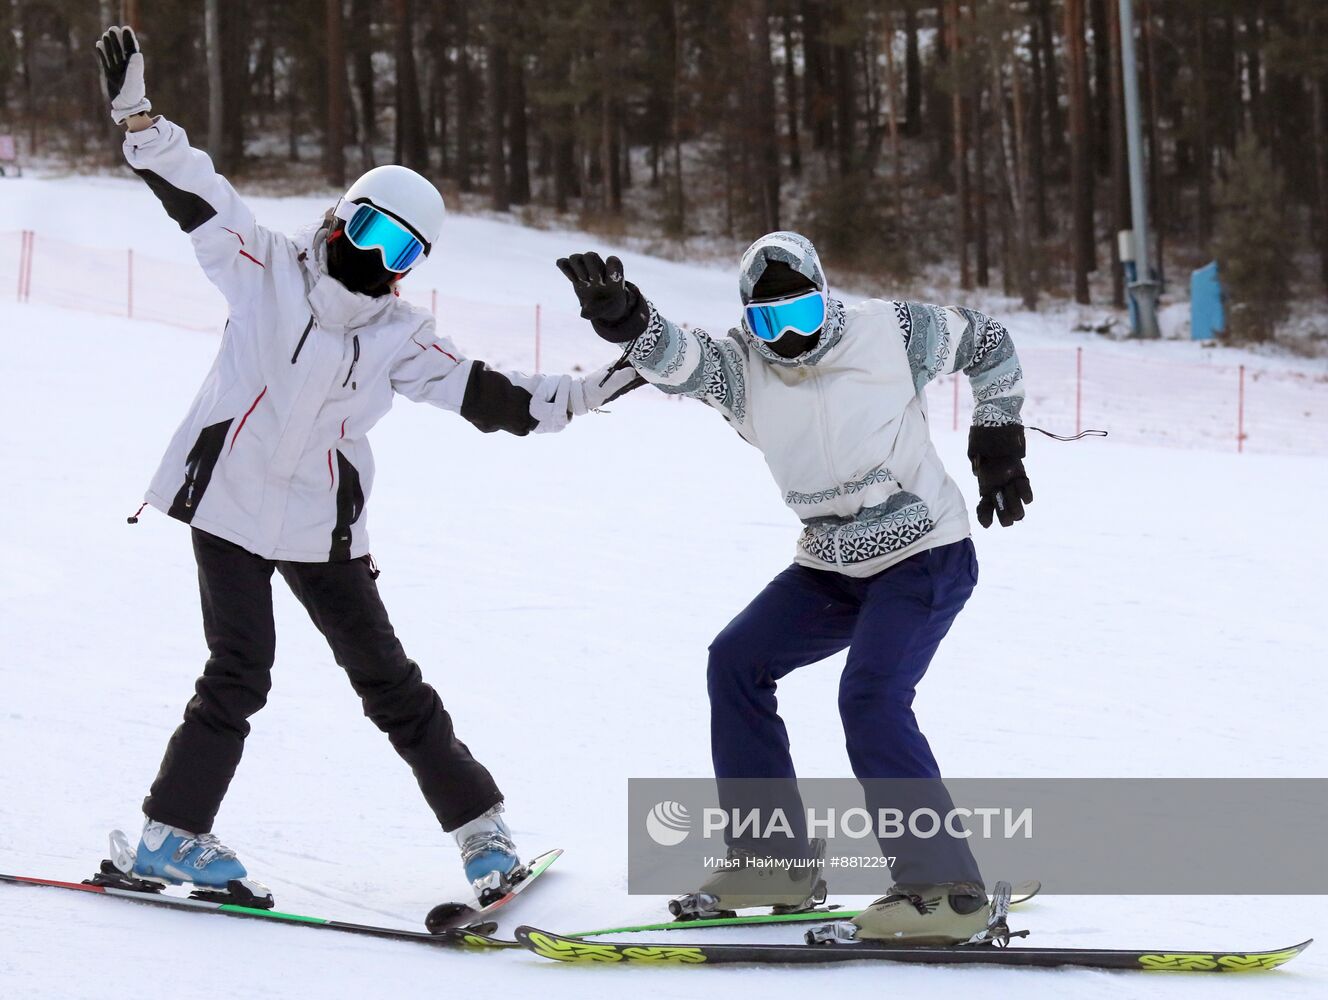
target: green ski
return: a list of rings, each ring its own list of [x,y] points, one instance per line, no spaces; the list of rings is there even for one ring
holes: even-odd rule
[[[655,923],[594,929],[566,935],[575,938],[583,938],[631,933],[698,929],[717,927],[737,927],[779,924],[818,923],[829,917],[835,919],[850,919],[862,911],[840,909],[836,905],[792,913],[769,913],[673,920]],[[1023,904],[1035,896],[1041,891],[1041,882],[1029,879],[1014,886],[1010,905]]]

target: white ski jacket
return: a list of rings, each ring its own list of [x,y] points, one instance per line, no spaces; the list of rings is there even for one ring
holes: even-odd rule
[[[269,559],[314,562],[354,559],[369,553],[365,508],[375,473],[367,432],[391,407],[396,394],[458,412],[483,431],[555,431],[624,390],[634,373],[618,372],[600,389],[603,370],[581,378],[498,373],[464,357],[450,341],[437,335],[432,315],[394,295],[372,297],[354,293],[328,275],[324,259],[326,228],[315,227],[296,239],[264,229],[204,152],[191,148],[184,130],[160,116],[150,128],[125,135],[124,156],[192,241],[199,264],[228,301],[229,317],[217,356],[190,409],[172,439],[146,495],[146,502],[171,516]]]
[[[971,534],[962,494],[944,468],[930,438],[924,388],[935,376],[961,370],[969,376],[975,399],[974,426],[1018,425],[1023,396],[1021,367],[1005,328],[974,310],[876,299],[848,307],[832,298],[820,343],[807,356],[788,361],[753,346],[740,328],[719,340],[700,330],[684,330],[663,317],[651,303],[647,331],[633,343],[628,357],[637,371],[663,391],[695,397],[718,409],[744,439],[761,450],[786,503],[805,524],[794,555],[797,564],[854,577],[869,577],[914,554],[967,538]]]

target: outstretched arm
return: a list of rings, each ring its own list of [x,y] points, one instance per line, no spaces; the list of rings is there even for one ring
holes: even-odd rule
[[[145,97],[143,57],[132,29],[111,27],[96,45],[114,121],[125,126],[124,154],[131,168],[145,181],[170,216],[190,236],[198,260],[210,280],[221,290],[233,308],[244,300],[247,290],[262,279],[275,237],[255,224],[254,216],[229,183],[214,170],[208,154],[191,147],[183,129],[163,117],[150,117],[151,104]]]
[[[567,375],[532,375],[492,370],[482,361],[467,359],[449,340],[436,335],[433,319],[427,317],[423,325],[408,339],[390,374],[394,390],[412,400],[426,402],[457,413],[483,432],[505,431],[520,436],[564,429],[574,416],[581,416],[629,391],[636,376],[629,370],[608,374],[608,365],[583,377]]]
[[[989,527],[995,518],[1004,527],[1024,518],[1024,505],[1032,502],[1033,496],[1022,460],[1027,452],[1020,412],[1024,401],[1023,372],[1010,334],[1000,323],[981,312],[961,307],[946,308],[911,302],[895,302],[896,315],[904,334],[909,363],[918,392],[937,375],[962,371],[969,378],[975,400],[969,439],[968,455],[979,484],[978,518],[983,527]]]
[[[961,371],[969,378],[975,401],[972,424],[976,426],[1002,426],[1020,423],[1020,412],[1024,398],[1022,369],[1010,334],[1000,323],[981,312],[961,307],[944,307],[912,302],[894,302],[896,316],[903,331],[915,388],[920,392],[928,382],[941,375]]]
[[[562,258],[556,264],[572,284],[582,307],[582,317],[589,319],[600,338],[625,346],[623,357],[642,377],[666,393],[692,396],[719,410],[747,440],[753,441],[746,391],[749,358],[746,344],[735,334],[718,340],[701,330],[685,330],[668,320],[644,297],[633,283],[624,281],[622,262],[614,255],[604,261],[594,252]]]

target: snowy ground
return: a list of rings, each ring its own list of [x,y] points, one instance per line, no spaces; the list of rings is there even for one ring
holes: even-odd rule
[[[708,639],[791,557],[795,528],[758,456],[703,407],[642,391],[558,435],[521,440],[480,434],[450,414],[402,403],[375,432],[379,473],[371,510],[382,592],[408,649],[443,693],[465,739],[503,783],[516,833],[528,851],[565,846],[555,873],[505,920],[563,929],[660,915],[662,900],[625,894],[626,779],[709,773],[703,669]],[[1019,529],[978,534],[983,580],[925,681],[916,707],[944,768],[953,776],[1321,776],[1328,754],[1322,613],[1328,470],[1321,458],[1223,453],[1094,441],[1070,447],[1037,439],[1027,462],[1038,499]],[[9,539],[0,579],[0,870],[79,879],[102,854],[106,829],[137,824],[139,803],[204,657],[187,532],[154,512],[132,529],[124,523],[217,346],[215,335],[34,305],[0,305],[0,450],[9,472],[0,511]],[[263,997],[474,996],[690,996],[719,990],[774,996],[879,991],[961,997],[994,988],[1037,997],[1323,996],[1328,987],[1328,951],[1321,942],[1288,967],[1256,979],[864,966],[800,970],[563,968],[526,954],[462,954],[307,930],[169,913],[49,890],[0,886],[0,997],[103,997],[139,992],[170,963],[172,995],[201,997],[252,984]],[[458,867],[403,765],[368,721],[303,612],[277,583],[279,650],[275,683],[217,827],[290,911],[415,928],[430,905],[464,891]],[[1040,945],[1270,948],[1325,934],[1322,898],[1047,898],[1020,913]],[[588,239],[454,218],[450,274],[435,275],[475,301],[555,302],[569,332],[572,302],[549,260]],[[134,238],[164,256],[188,249],[138,186],[103,180],[28,186],[15,214],[61,218],[69,238],[89,242],[134,219]],[[803,670],[781,684],[781,699],[803,774],[846,775],[831,662]],[[731,274],[629,257],[628,272],[702,321],[723,322],[733,299]],[[510,348],[501,331],[456,328],[455,338],[472,356],[502,356]],[[582,331],[550,349],[554,364],[598,361],[606,352]],[[971,499],[962,436],[937,421],[939,448]],[[263,202],[259,217],[288,229],[317,201]],[[762,931],[718,931],[715,940],[757,938]],[[103,217],[79,209],[78,199],[105,201]]]

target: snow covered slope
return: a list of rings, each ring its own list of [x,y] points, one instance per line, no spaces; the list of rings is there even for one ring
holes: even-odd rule
[[[481,435],[455,416],[403,402],[376,430],[375,551],[384,598],[407,648],[442,693],[464,738],[504,785],[517,838],[527,851],[566,847],[555,873],[505,920],[565,929],[661,914],[661,900],[625,895],[626,779],[709,773],[704,667],[707,642],[791,556],[796,529],[759,457],[706,408],[642,391],[556,435],[525,439]],[[944,769],[953,776],[1319,776],[1327,759],[1323,613],[1328,470],[1321,459],[1158,449],[1098,441],[1064,446],[1035,438],[1027,464],[1038,498],[1017,530],[979,532],[982,582],[923,684],[916,707]],[[0,449],[7,475],[0,506],[6,540],[0,582],[0,870],[80,879],[102,855],[107,828],[137,825],[139,804],[204,657],[187,531],[154,512],[126,526],[163,447],[213,357],[216,335],[39,306],[0,305]],[[101,997],[157,992],[200,997],[247,985],[265,997],[586,996],[806,995],[810,990],[970,996],[996,983],[1022,997],[1194,996],[1254,988],[1260,997],[1325,995],[1328,953],[1321,942],[1287,968],[1236,987],[1204,978],[864,966],[806,970],[558,968],[526,954],[457,954],[285,927],[180,915],[40,889],[0,887],[0,997]],[[217,827],[290,911],[416,927],[430,906],[465,889],[452,846],[438,831],[407,770],[372,726],[302,610],[277,584],[278,661],[270,704],[260,715]],[[1327,933],[1321,898],[1045,898],[1020,913],[1041,945],[1271,948]],[[448,283],[475,301],[555,302],[571,332],[574,307],[551,258],[599,241],[460,217],[449,220]],[[132,222],[135,239],[165,257],[189,248],[136,185],[104,181],[26,182],[43,204],[5,202],[6,215],[63,213],[68,238],[88,243]],[[805,775],[846,775],[831,660],[782,681],[780,700]],[[730,273],[628,257],[629,274],[698,321],[724,323],[735,296]],[[938,420],[938,446],[968,496],[963,437]],[[263,221],[292,228],[320,201],[261,202]],[[588,363],[610,354],[584,331],[563,357]],[[486,357],[485,329],[455,331],[463,350]],[[496,480],[517,485],[494,495],[476,486]],[[753,938],[762,931],[727,931],[716,940]]]

